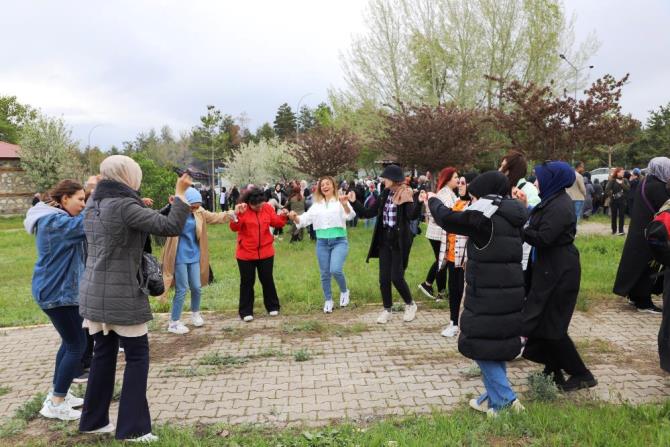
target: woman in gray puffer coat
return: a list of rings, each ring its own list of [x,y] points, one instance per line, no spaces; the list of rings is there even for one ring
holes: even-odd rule
[[[141,264],[145,243],[150,234],[165,236],[179,236],[190,210],[184,195],[191,182],[190,177],[183,175],[176,183],[175,200],[167,217],[147,207],[138,194],[143,174],[138,164],[128,156],[116,155],[107,158],[100,164],[101,180],[88,202],[84,226],[88,247],[86,266],[80,284],[79,295],[80,313],[95,342],[93,356],[80,424],[80,431],[88,433],[109,433],[116,429],[109,423],[109,409],[113,393],[119,342],[124,344],[126,362],[116,430],[116,438],[128,440],[153,441],[157,439],[151,432],[151,423],[146,393],[149,362],[148,328],[146,323],[152,319],[147,293],[143,290]]]

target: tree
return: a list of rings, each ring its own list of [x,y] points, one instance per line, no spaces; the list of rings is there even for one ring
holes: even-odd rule
[[[264,140],[268,140],[276,137],[275,132],[272,126],[267,122],[266,122],[256,130],[255,135],[256,142]]]
[[[354,169],[360,149],[357,140],[353,134],[346,129],[339,129],[331,127],[314,128],[313,130],[299,135],[297,142],[292,151],[296,162],[295,168],[313,178],[318,178],[326,175],[337,176],[350,169]]]
[[[267,146],[269,140],[263,139],[258,142],[250,142],[246,144],[242,144],[233,157],[227,164],[225,174],[228,179],[235,184],[239,185],[254,184],[261,184],[268,181],[268,175],[265,171],[265,154],[264,150]]]
[[[274,122],[274,131],[277,137],[282,140],[293,138],[296,132],[296,117],[291,108],[287,103],[283,103],[278,110]]]
[[[140,152],[136,152],[130,155],[140,166],[142,173],[141,196],[154,199],[154,208],[160,208],[167,204],[170,195],[174,194],[177,176],[171,169],[161,166],[151,159],[144,153]]]
[[[16,96],[0,96],[0,140],[14,144],[18,143],[20,131],[25,123],[37,117],[37,111],[28,105],[25,105],[18,102]]]
[[[659,108],[651,111],[643,129],[637,134],[635,139],[625,151],[626,162],[632,166],[643,166],[647,164],[650,159],[657,156],[666,155],[670,152],[670,102],[666,105],[657,107]]]
[[[482,113],[471,110],[465,110],[452,106],[438,106],[422,105],[420,106],[403,106],[402,111],[386,116],[386,131],[378,140],[378,145],[395,158],[402,166],[437,172],[447,166],[467,167],[471,165],[477,155],[488,147],[481,137],[479,131],[482,119]]]
[[[321,127],[329,126],[333,124],[333,112],[331,108],[327,104],[322,102],[323,103],[318,104],[316,108],[313,113],[315,122],[315,126],[323,126]]]
[[[636,120],[622,114],[620,105],[621,91],[629,76],[616,81],[611,75],[605,75],[585,91],[586,98],[578,101],[568,95],[555,96],[550,86],[539,86],[533,83],[523,84],[517,81],[513,81],[503,86],[501,93],[501,106],[491,112],[497,127],[508,138],[510,146],[523,151],[535,160],[557,159],[572,160],[576,155],[587,156],[594,154],[599,146],[611,146],[631,139],[639,124]]]
[[[228,115],[224,115],[214,105],[207,105],[207,114],[200,117],[200,124],[193,128],[192,136],[193,154],[196,159],[203,161],[210,171],[212,182],[214,182],[215,177],[214,173],[215,165],[221,165],[231,158],[234,149],[239,143],[239,126],[234,125],[234,120]]]
[[[76,142],[71,139],[71,131],[66,125],[62,118],[52,118],[39,113],[35,119],[25,122],[22,126],[18,140],[20,148],[21,164],[39,191],[46,191],[62,179],[69,178],[80,181],[84,181],[85,170],[80,161]]]
[[[296,166],[296,161],[293,154],[293,145],[287,142],[282,142],[276,138],[271,140],[265,140],[259,144],[259,151],[264,154],[263,159],[264,170],[268,176],[268,180],[272,182],[281,180],[285,183],[298,177],[299,172]]]
[[[316,118],[313,111],[308,106],[304,105],[300,109],[299,114],[297,120],[297,130],[299,133],[303,133],[315,127],[317,123]]]

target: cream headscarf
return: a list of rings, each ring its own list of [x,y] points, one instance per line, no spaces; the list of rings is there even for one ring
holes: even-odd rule
[[[100,166],[100,172],[102,179],[117,181],[126,185],[135,191],[139,191],[142,179],[142,172],[140,166],[130,157],[122,155],[113,155],[104,159]]]

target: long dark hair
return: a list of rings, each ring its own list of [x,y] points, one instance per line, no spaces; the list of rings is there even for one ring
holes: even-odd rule
[[[52,189],[48,191],[48,195],[47,202],[52,201],[62,204],[62,199],[67,196],[67,197],[71,197],[79,191],[84,190],[84,187],[79,183],[74,180],[69,179],[65,179],[56,184]]]
[[[246,190],[240,197],[237,203],[245,203],[249,205],[257,205],[261,203],[267,201],[264,193],[260,188],[254,187]]]

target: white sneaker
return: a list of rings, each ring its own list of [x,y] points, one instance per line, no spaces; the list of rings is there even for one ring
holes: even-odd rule
[[[391,311],[384,309],[377,319],[377,323],[380,324],[385,324],[390,320],[391,316]]]
[[[254,320],[252,319],[254,319],[252,315],[248,315],[243,318],[244,323],[245,322],[250,322]]]
[[[50,399],[43,404],[42,408],[39,413],[46,418],[57,419],[65,421],[70,421],[80,419],[81,415],[80,411],[73,409],[64,401],[56,406]]]
[[[130,442],[146,443],[150,443],[155,442],[159,440],[158,436],[152,434],[152,433],[148,433],[144,435],[136,438],[128,439],[126,440]]]
[[[76,397],[69,392],[66,395],[64,401],[72,408],[82,407],[84,403],[84,399]],[[50,391],[47,395],[43,403],[43,405],[52,398],[54,392]]]
[[[405,309],[403,317],[403,321],[408,322],[409,322],[415,319],[416,314],[417,310],[417,304],[413,301],[410,305],[405,305]]]
[[[333,312],[333,309],[334,305],[332,300],[326,300],[324,304],[323,312],[327,314]]]
[[[442,337],[453,337],[459,334],[459,327],[456,325],[454,325],[453,321],[450,321],[450,325],[441,332]]]
[[[347,307],[350,301],[350,291],[348,290],[344,292],[341,292],[340,295],[340,307]]]
[[[269,312],[269,315],[275,317],[273,316],[277,316],[279,315],[279,311],[278,310],[274,310]]]
[[[469,406],[475,410],[483,413],[487,413],[489,409],[488,404],[488,400],[485,401],[480,404],[477,401],[477,399],[470,399],[469,404]]]
[[[200,312],[193,312],[191,317],[193,326],[197,327],[201,327],[204,325],[204,321],[202,317]]]
[[[89,434],[102,434],[113,433],[115,430],[115,426],[110,423],[105,426],[94,430],[87,431],[83,431],[80,433]]]
[[[179,320],[175,321],[169,321],[168,329],[168,333],[169,332],[176,334],[181,335],[185,334],[189,332],[189,329]]]

